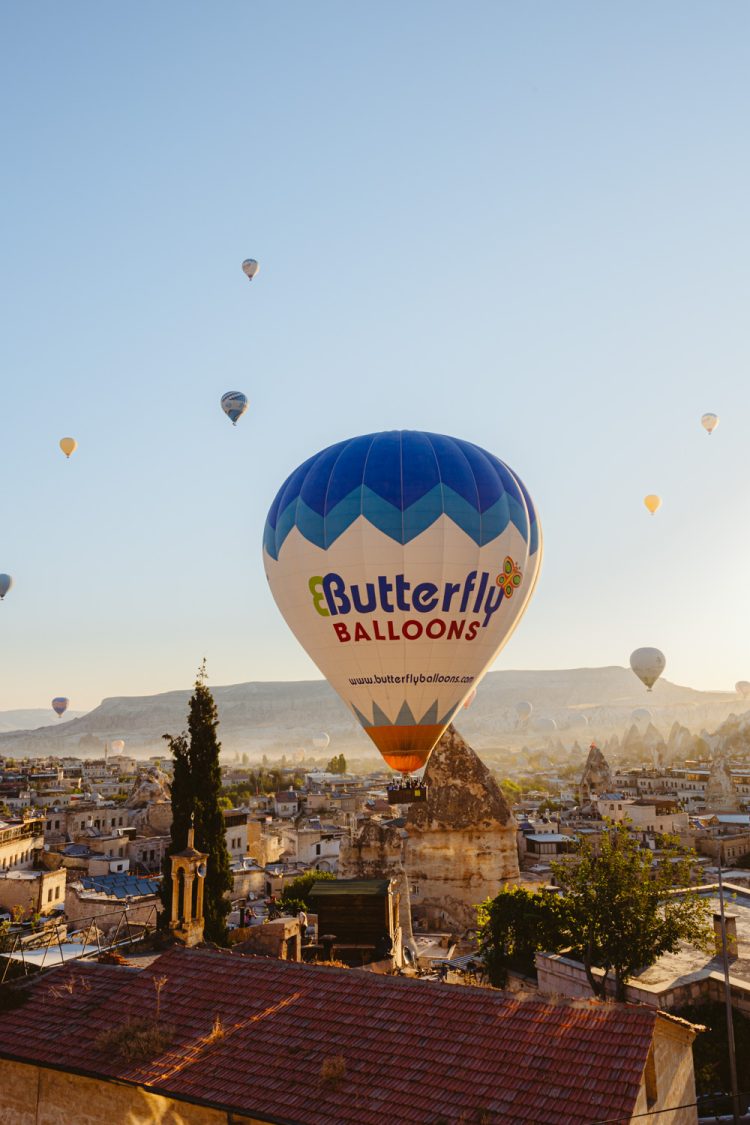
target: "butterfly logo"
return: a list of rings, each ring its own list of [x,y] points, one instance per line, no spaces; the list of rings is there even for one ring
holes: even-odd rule
[[[502,572],[496,576],[496,584],[502,588],[506,598],[511,598],[514,592],[522,584],[522,574],[520,569],[510,556],[507,556],[504,561]]]

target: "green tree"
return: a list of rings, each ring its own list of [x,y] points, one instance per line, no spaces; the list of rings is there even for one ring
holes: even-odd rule
[[[561,895],[547,891],[533,892],[518,886],[512,886],[503,889],[494,899],[488,899],[477,907],[479,941],[490,982],[497,987],[504,987],[507,982],[508,968],[514,968],[528,975],[535,974],[534,955],[537,951],[558,952],[571,945],[571,934],[565,900]]]
[[[347,772],[347,764],[346,759],[343,753],[331,758],[326,767],[326,772],[334,774],[342,775]]]
[[[595,995],[604,997],[608,975],[614,973],[616,1000],[625,1000],[626,982],[636,972],[651,965],[664,953],[676,951],[682,939],[708,949],[712,940],[708,903],[690,886],[694,854],[681,849],[674,838],[665,839],[665,846],[656,861],[651,850],[641,848],[625,823],[611,824],[601,838],[599,855],[587,839],[580,841],[573,856],[552,865],[553,875],[565,894],[566,911],[574,946],[580,950],[588,981]],[[593,967],[603,970],[603,976],[594,975]],[[678,894],[674,893],[676,888],[685,888]]]
[[[336,876],[332,873],[313,870],[292,880],[277,899],[274,913],[278,915],[293,915],[310,909],[310,890],[315,883],[322,880],[335,880]]]
[[[213,697],[206,683],[205,659],[198,672],[193,695],[189,702],[188,731],[176,736],[165,735],[174,759],[174,771],[171,787],[173,821],[171,831],[171,842],[163,863],[162,897],[166,920],[171,916],[171,855],[187,847],[188,830],[194,822],[196,848],[208,854],[204,893],[205,939],[221,945],[227,944],[226,917],[231,907],[225,894],[233,888],[229,854],[226,847],[225,826],[220,801],[222,787],[219,760],[220,744],[217,739],[218,715]]]

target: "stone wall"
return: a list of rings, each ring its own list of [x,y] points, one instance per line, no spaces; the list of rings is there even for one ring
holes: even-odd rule
[[[68,885],[66,889],[65,902],[65,912],[72,930],[79,923],[95,918],[102,932],[107,933],[121,923],[125,901],[112,898],[82,895],[76,886]],[[131,925],[145,925],[156,927],[157,917],[162,908],[161,901],[158,895],[148,895],[128,905],[127,920]]]
[[[265,1125],[264,1120],[200,1106],[158,1095],[141,1086],[85,1077],[61,1071],[0,1059],[0,1125],[70,1125],[74,1121],[83,1125],[111,1125],[115,1122],[137,1123],[141,1125],[260,1125]]]

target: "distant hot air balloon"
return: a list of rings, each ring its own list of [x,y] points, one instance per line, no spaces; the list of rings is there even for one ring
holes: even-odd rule
[[[111,744],[111,748],[114,753],[118,755],[122,753],[125,747],[125,741],[121,739],[115,739]]]
[[[666,667],[666,659],[659,649],[649,647],[636,649],[630,656],[630,662],[631,668],[636,675],[645,685],[650,692],[654,684]]]
[[[551,733],[557,730],[557,724],[555,720],[549,717],[542,716],[533,720],[531,725],[533,730],[537,732]]]
[[[746,697],[750,695],[750,681],[738,681],[735,686],[737,693],[743,697]]]
[[[631,720],[639,726],[646,726],[652,721],[652,713],[646,708],[635,708],[631,715]]]
[[[0,601],[4,599],[5,595],[9,592],[13,584],[13,578],[7,574],[0,574]]]
[[[390,766],[406,775],[422,767],[467,694],[467,689],[493,661],[522,616],[535,585],[542,553],[540,531],[534,506],[523,484],[503,462],[471,443],[445,436],[413,431],[389,431],[340,442],[305,461],[282,486],[270,510],[264,534],[264,565],[272,593],[291,630],[349,707]]]
[[[65,437],[60,440],[59,445],[68,460],[71,455],[77,448],[77,441],[73,438],[69,437]]]
[[[650,494],[644,497],[644,503],[649,512],[653,515],[660,507],[662,502],[660,497],[654,494]]]
[[[247,397],[244,393],[237,391],[230,391],[221,396],[221,408],[235,426],[240,417],[244,414],[248,407],[248,401]]]
[[[327,749],[330,743],[330,737],[326,732],[322,732],[312,739],[313,747],[318,750],[322,751]]]
[[[701,424],[710,436],[719,423],[719,416],[713,413],[706,413],[701,418]]]
[[[64,697],[56,697],[52,700],[51,705],[56,714],[61,718],[68,708],[69,704],[69,699]]]
[[[533,707],[531,703],[527,701],[521,701],[516,704],[515,709],[518,720],[520,723],[524,723],[528,721],[533,711]]]
[[[253,259],[245,259],[242,264],[242,269],[248,279],[251,280],[255,277],[259,270],[259,265],[257,261]]]
[[[588,727],[589,723],[588,719],[584,713],[576,712],[570,716],[567,724],[570,729],[583,729]]]

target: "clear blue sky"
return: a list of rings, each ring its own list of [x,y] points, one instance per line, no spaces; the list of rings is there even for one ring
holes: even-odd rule
[[[149,693],[188,685],[204,653],[213,683],[318,675],[276,610],[265,582],[259,547],[265,514],[280,482],[306,456],[337,439],[381,428],[423,428],[471,439],[503,457],[525,480],[541,512],[547,550],[537,595],[497,667],[547,668],[619,663],[639,644],[663,648],[669,678],[699,687],[726,687],[750,675],[747,488],[750,369],[750,148],[750,6],[743,2],[448,2],[198,3],[46,3],[6,5],[0,38],[3,153],[0,568],[17,582],[0,610],[0,709],[41,705],[60,692],[85,709],[106,695]],[[228,388],[247,391],[252,408],[235,430],[220,413],[219,396]],[[250,286],[239,269],[245,255],[259,258],[262,272]],[[641,505],[650,490],[663,494],[663,509],[653,520]],[[69,433],[81,448],[68,464],[56,444]],[[708,409],[722,415],[710,440],[698,424]]]

